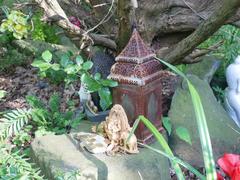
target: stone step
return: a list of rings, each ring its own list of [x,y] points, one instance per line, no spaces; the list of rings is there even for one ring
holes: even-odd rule
[[[60,171],[65,173],[79,170],[81,175],[80,179],[103,180],[141,180],[139,179],[148,180],[166,180],[170,179],[169,170],[169,163],[168,159],[146,148],[140,148],[140,153],[132,155],[126,154],[122,155],[110,156],[103,154],[92,154],[85,150],[79,147],[79,142],[74,139],[74,131],[70,135],[48,135],[35,139],[31,145],[31,156],[33,160],[41,169],[47,179],[53,179]],[[89,132],[92,124],[88,121],[83,121],[80,126],[80,131]],[[161,149],[157,143],[150,145],[156,148]]]

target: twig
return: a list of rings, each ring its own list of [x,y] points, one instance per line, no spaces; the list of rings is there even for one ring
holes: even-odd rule
[[[115,0],[112,0],[111,6],[110,7],[107,13],[104,17],[97,25],[85,32],[87,34],[92,31],[93,31],[98,27],[104,23],[107,22],[106,19],[111,19],[107,17],[110,15],[108,14],[110,14],[112,9],[113,9],[113,7]]]
[[[58,15],[59,16],[63,17],[63,19],[58,20],[56,23],[61,27],[70,33],[71,35],[80,36],[82,37],[82,41],[89,41],[90,44],[94,42],[94,44],[98,45],[102,45],[111,49],[115,50],[117,46],[115,42],[113,40],[102,37],[97,34],[92,33],[88,33],[98,27],[100,23],[98,25],[91,29],[87,31],[84,30],[72,24],[68,19],[65,13],[60,6],[56,0],[51,0],[51,2],[46,0],[36,0],[36,1],[45,11],[47,17],[50,17]],[[111,7],[109,11],[110,13],[111,9]]]

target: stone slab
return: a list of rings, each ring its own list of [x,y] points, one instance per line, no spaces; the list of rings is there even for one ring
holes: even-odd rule
[[[210,135],[215,161],[225,153],[233,153],[240,154],[240,140],[239,129],[236,125],[230,118],[226,112],[223,108],[220,103],[218,103],[213,93],[211,88],[207,82],[198,78],[197,76],[192,75],[188,77],[196,89],[200,96],[203,106]],[[175,129],[172,133],[169,139],[169,143],[172,149],[178,157],[179,156],[182,160],[186,161],[192,165],[199,167],[204,167],[203,158],[201,146],[196,119],[190,94],[188,89],[186,83],[184,83],[178,87],[173,97],[171,108],[169,112],[169,117],[174,129],[180,126],[187,128],[190,134],[192,141],[192,145],[189,144],[181,140],[177,135]]]
[[[139,154],[129,155],[108,156],[104,154],[92,154],[85,150],[79,147],[79,142],[73,138],[74,132],[70,134],[57,136],[55,135],[49,135],[38,138],[34,140],[31,146],[31,156],[34,162],[39,165],[46,178],[50,179],[54,179],[54,177],[59,171],[64,172],[70,172],[75,170],[79,170],[81,174],[81,179],[116,180],[124,180],[122,179],[137,180],[141,179],[153,180],[157,179],[164,180],[170,179],[169,170],[169,163],[166,158],[146,148],[141,148]],[[78,131],[90,132],[90,128],[92,124],[88,121],[83,121]],[[155,148],[161,149],[157,143],[152,145]]]

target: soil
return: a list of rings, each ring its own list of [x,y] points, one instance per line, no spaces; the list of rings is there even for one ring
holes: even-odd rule
[[[26,103],[25,98],[28,95],[34,95],[39,98],[46,104],[53,93],[58,93],[62,97],[61,110],[66,110],[66,102],[69,100],[73,100],[78,107],[79,105],[79,98],[77,93],[79,88],[80,84],[76,83],[75,85],[64,88],[64,85],[54,85],[49,83],[48,81],[39,79],[36,69],[29,66],[26,67],[17,67],[13,72],[5,74],[0,74],[0,89],[7,91],[7,95],[1,103],[0,101],[0,112],[7,110],[23,108],[29,108],[28,104]]]

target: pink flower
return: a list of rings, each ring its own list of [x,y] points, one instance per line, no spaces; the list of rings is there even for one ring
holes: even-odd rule
[[[69,21],[76,26],[80,28],[81,28],[82,25],[81,22],[77,17],[71,16],[70,18],[69,16]]]
[[[217,162],[226,175],[228,175],[231,179],[232,180],[240,180],[240,155],[232,154],[224,154],[224,156],[219,159],[218,160]],[[218,180],[222,180],[220,179],[223,178],[219,173],[218,175]]]

